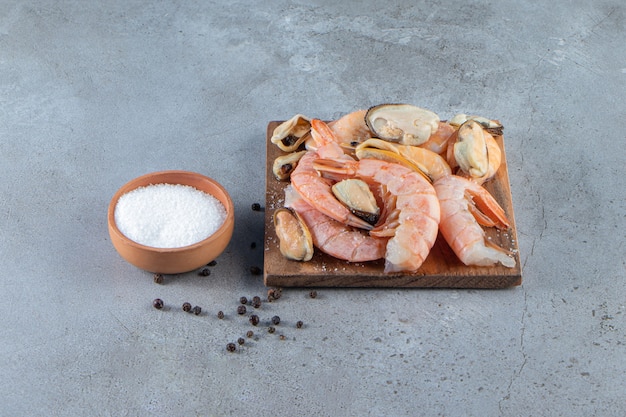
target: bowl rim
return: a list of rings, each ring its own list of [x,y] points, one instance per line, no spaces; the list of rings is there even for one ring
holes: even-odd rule
[[[226,189],[216,180],[205,175],[195,172],[183,170],[164,170],[147,173],[128,181],[118,188],[110,200],[108,208],[107,217],[110,230],[120,239],[126,244],[138,249],[160,253],[177,253],[195,249],[204,246],[208,241],[215,240],[229,229],[231,224],[234,220],[234,205],[230,196]],[[166,177],[173,175],[184,175],[198,178],[198,179],[209,182],[217,187],[223,194],[227,204],[225,204],[216,196],[208,192],[199,190],[211,195],[223,204],[226,211],[226,217],[223,222],[217,230],[209,236],[204,239],[193,244],[179,247],[169,248],[162,248],[145,245],[137,242],[133,240],[121,232],[118,227],[115,220],[115,209],[120,197],[125,194],[138,188],[158,184],[188,185],[198,189],[192,185],[173,181],[156,180],[145,185],[135,185],[135,183],[140,183],[151,177]]]

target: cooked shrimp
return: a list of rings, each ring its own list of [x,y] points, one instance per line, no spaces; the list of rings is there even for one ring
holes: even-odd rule
[[[446,176],[451,174],[451,170],[445,159],[441,156],[427,149],[415,146],[397,144],[375,138],[370,138],[356,147],[355,153],[358,159],[373,158],[401,164],[426,175],[431,182],[441,177]]]
[[[339,222],[327,216],[309,204],[291,187],[286,187],[285,192],[285,205],[298,213],[307,226],[311,234],[315,247],[327,254],[340,259],[352,262],[364,262],[384,258],[387,239],[368,235],[365,231],[359,230]]]
[[[505,229],[510,226],[503,210],[491,194],[481,186],[470,180],[455,175],[451,175],[437,180],[434,184],[441,208],[441,219],[439,225],[439,229],[443,236],[459,259],[466,265],[490,266],[499,263],[507,267],[515,267],[515,261],[507,251],[488,241],[483,230],[480,225],[489,226]]]
[[[345,115],[330,124],[329,125],[339,143],[346,144],[360,143],[372,137],[372,134],[365,121],[365,116],[368,110],[358,110]]]
[[[385,201],[387,205],[384,223],[369,233],[376,236],[391,236],[386,246],[384,273],[405,272],[416,272],[428,255],[436,240],[440,215],[439,204],[436,194],[431,184],[420,174],[404,166],[375,159],[365,159],[358,161],[335,159],[319,159],[314,162],[314,168],[332,179],[355,177],[370,183],[381,185],[386,191]]]
[[[317,151],[308,151],[300,160],[297,166],[291,174],[291,184],[306,202],[333,219],[352,226],[368,230],[372,229],[372,225],[351,213],[349,209],[335,198],[331,190],[331,181],[321,178],[313,166],[313,161],[321,157],[327,157],[352,160],[349,156],[345,155],[336,141],[330,128],[322,121],[313,118],[311,133],[317,144]]]
[[[448,147],[450,138],[455,131],[455,128],[446,122],[440,120],[437,130],[431,135],[427,141],[419,145],[420,148],[424,148],[441,155],[445,154]]]
[[[346,152],[350,152],[354,149],[355,145],[364,141],[373,136],[365,121],[366,110],[358,110],[347,114],[338,119],[327,124],[332,134],[331,138]],[[306,149],[310,150],[317,151],[318,142],[312,136],[305,141]]]

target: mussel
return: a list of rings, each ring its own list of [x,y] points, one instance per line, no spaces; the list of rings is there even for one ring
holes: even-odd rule
[[[461,169],[472,177],[482,177],[487,174],[489,163],[487,146],[482,126],[477,122],[470,119],[460,126],[457,133],[458,135],[457,141],[453,145],[453,149],[454,159]]]
[[[332,191],[336,198],[349,208],[353,214],[374,226],[378,222],[380,215],[380,209],[372,192],[367,184],[363,181],[359,179],[346,179],[335,183],[332,187]]]
[[[449,124],[457,128],[469,120],[472,120],[478,123],[489,133],[496,136],[501,136],[503,132],[503,125],[497,120],[492,120],[481,116],[461,114],[458,114],[448,121]]]
[[[290,119],[277,126],[274,130],[271,138],[271,142],[277,145],[283,152],[292,152],[297,150],[310,134],[311,124],[311,119],[301,114],[296,114]]]
[[[280,156],[275,159],[273,165],[273,172],[276,179],[280,181],[284,181],[289,179],[291,174],[296,167],[300,159],[307,151],[303,150],[298,152],[293,152],[286,154]]]
[[[307,261],[311,260],[314,252],[314,248],[311,234],[308,228],[297,212],[287,208],[280,208],[275,211],[273,217],[276,235],[278,236],[280,243],[279,247],[282,255],[288,259],[299,261]]]
[[[440,119],[438,115],[432,111],[408,104],[382,104],[370,108],[365,115],[365,119],[366,123],[370,129],[378,138],[406,145],[419,145],[427,141],[430,136],[438,129]]]

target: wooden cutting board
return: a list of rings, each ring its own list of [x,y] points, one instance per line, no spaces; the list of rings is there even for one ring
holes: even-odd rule
[[[312,260],[308,262],[290,261],[283,257],[279,249],[279,242],[275,233],[272,216],[276,209],[283,207],[284,199],[284,189],[289,183],[278,181],[274,176],[272,170],[273,160],[283,153],[270,139],[275,128],[282,121],[273,121],[268,124],[266,142],[266,193],[265,216],[264,267],[264,282],[266,286],[281,287],[385,287],[398,288],[402,287],[443,288],[503,288],[520,285],[522,278],[516,231],[503,136],[494,137],[502,150],[502,163],[494,178],[485,184],[485,188],[493,195],[503,208],[511,224],[511,229],[505,232],[490,228],[485,231],[492,242],[513,252],[516,263],[515,268],[507,268],[500,265],[489,267],[466,266],[460,262],[440,234],[427,259],[416,273],[390,274],[383,273],[384,260],[359,263],[351,263],[337,259],[322,253],[316,249]]]

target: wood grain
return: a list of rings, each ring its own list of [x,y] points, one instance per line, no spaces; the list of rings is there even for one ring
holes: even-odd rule
[[[360,263],[349,263],[324,254],[317,250],[312,260],[308,262],[287,261],[280,252],[272,220],[273,212],[284,205],[284,189],[288,183],[276,180],[272,172],[272,165],[275,158],[283,153],[278,147],[270,142],[272,131],[282,122],[273,120],[267,126],[266,149],[266,192],[264,258],[264,282],[266,286],[283,287],[327,287],[454,288],[476,288],[486,289],[505,288],[522,284],[522,276],[517,241],[517,237],[503,137],[499,136],[495,138],[503,153],[502,163],[494,178],[484,185],[502,206],[511,224],[511,229],[505,232],[491,228],[485,231],[492,242],[513,252],[517,264],[513,269],[500,266],[484,267],[466,266],[460,262],[440,234],[427,259],[416,273],[406,274],[383,274],[384,260]]]

